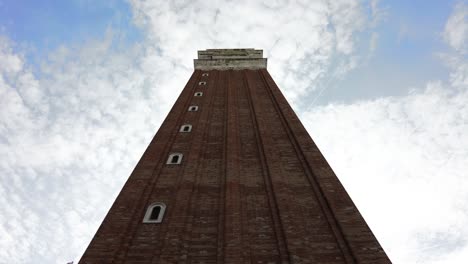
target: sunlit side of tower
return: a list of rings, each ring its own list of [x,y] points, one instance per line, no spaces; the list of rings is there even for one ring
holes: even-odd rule
[[[180,96],[124,186],[79,263],[128,263],[139,264],[162,263],[391,263],[343,187],[284,97],[266,69],[267,61],[261,50],[247,49],[209,49],[198,53],[194,71]]]

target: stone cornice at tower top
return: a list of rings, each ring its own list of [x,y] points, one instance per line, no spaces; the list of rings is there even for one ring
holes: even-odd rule
[[[267,58],[263,58],[263,50],[249,49],[208,49],[198,51],[198,59],[194,59],[194,68],[201,70],[227,70],[231,69],[235,70],[248,69],[266,69],[267,65]]]

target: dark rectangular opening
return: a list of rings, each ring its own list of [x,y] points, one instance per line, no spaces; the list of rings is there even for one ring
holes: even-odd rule
[[[157,220],[159,217],[161,210],[161,206],[156,206],[154,207],[153,208],[151,212],[150,219],[151,220]]]

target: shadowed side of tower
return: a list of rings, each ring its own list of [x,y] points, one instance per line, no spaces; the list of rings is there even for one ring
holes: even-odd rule
[[[266,69],[267,61],[260,50],[248,49],[210,49],[198,52],[194,72],[169,114],[124,186],[79,263],[132,263],[136,264],[157,263],[391,263],[343,187],[278,88]]]

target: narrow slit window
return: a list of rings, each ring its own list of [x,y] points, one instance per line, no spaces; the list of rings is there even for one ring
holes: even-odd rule
[[[201,81],[197,84],[202,85],[206,85],[206,82],[205,81]]]
[[[206,73],[203,73],[202,76],[208,76],[210,74]]]
[[[155,220],[159,218],[161,210],[161,207],[159,206],[155,206],[157,207],[152,208],[150,216],[150,220]]]
[[[190,132],[192,130],[192,126],[188,124],[184,124],[186,125],[182,125],[179,132]]]
[[[148,207],[143,220],[144,223],[161,223],[163,218],[166,207],[167,206],[163,203],[153,203]]]
[[[180,153],[173,153],[169,155],[167,162],[167,164],[181,164],[182,159],[183,155]]]
[[[200,97],[204,94],[201,92],[196,92],[194,95],[194,96],[199,97]]]
[[[198,111],[198,106],[190,106],[188,110],[188,111],[193,112],[194,111]]]

